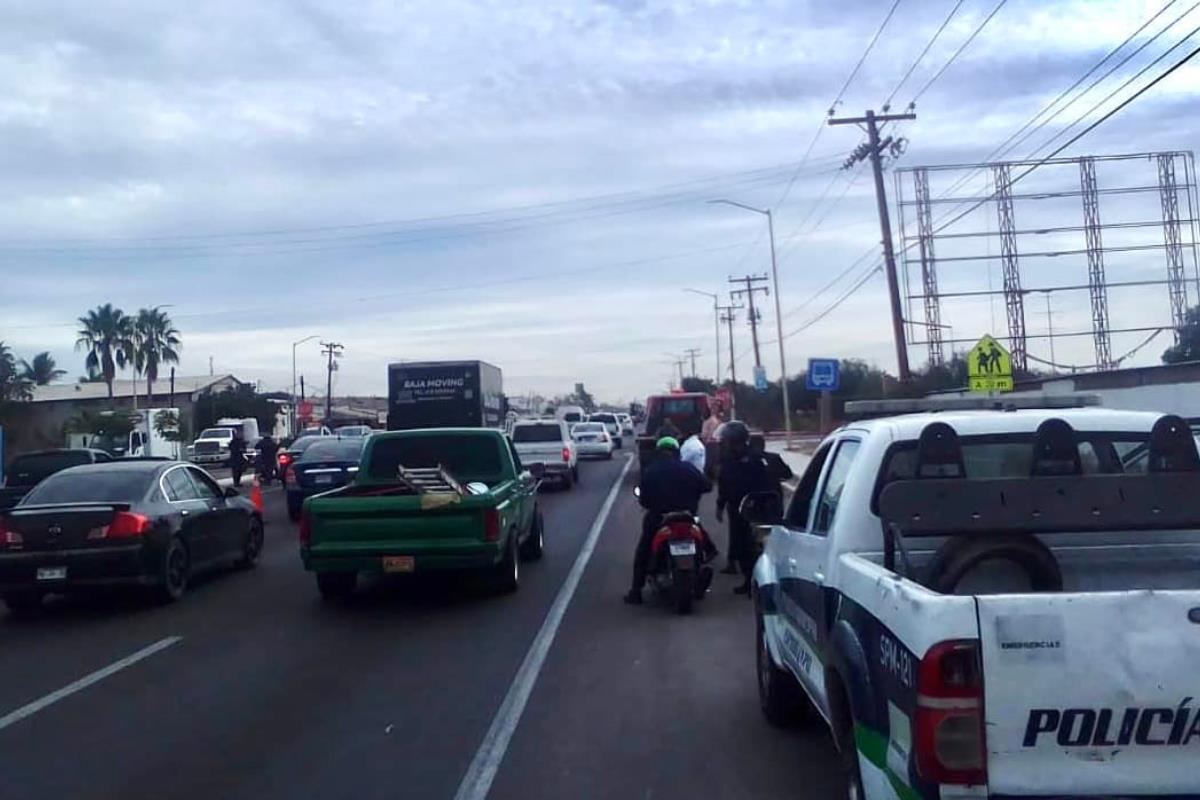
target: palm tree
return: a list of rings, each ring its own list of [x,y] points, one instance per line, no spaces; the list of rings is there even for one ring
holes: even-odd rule
[[[86,367],[86,374],[78,377],[77,383],[82,384],[101,382],[105,381],[103,375],[95,365],[88,364]]]
[[[30,395],[28,383],[18,370],[16,362],[9,347],[0,340],[0,401],[13,400],[24,400],[29,399]]]
[[[20,364],[24,379],[37,386],[44,386],[51,383],[65,375],[67,371],[56,368],[56,362],[49,352],[44,351],[35,355],[32,362],[21,359]]]
[[[81,326],[77,334],[76,350],[87,349],[85,368],[99,370],[107,386],[108,399],[113,399],[113,383],[118,368],[123,369],[130,360],[133,353],[133,319],[109,302],[90,311],[78,320]]]
[[[147,408],[152,402],[152,385],[158,378],[158,371],[161,364],[179,364],[178,349],[181,345],[180,333],[174,326],[168,315],[160,307],[140,309],[133,323],[134,337],[134,348],[133,357],[134,367],[137,372],[145,375],[147,386]]]

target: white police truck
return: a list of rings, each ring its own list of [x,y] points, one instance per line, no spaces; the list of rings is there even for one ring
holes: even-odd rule
[[[769,534],[755,572],[758,684],[763,712],[776,725],[819,716],[829,725],[839,754],[843,798],[1200,798],[1200,458],[1186,422],[1177,417],[1098,409],[1030,410],[916,414],[851,423],[831,434],[818,449],[785,511],[775,493],[749,495],[742,512]]]

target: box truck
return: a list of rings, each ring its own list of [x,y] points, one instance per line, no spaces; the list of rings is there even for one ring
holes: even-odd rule
[[[482,361],[400,362],[389,365],[388,430],[397,430],[448,427],[470,427],[503,428],[506,408],[503,392],[502,373],[498,367]]]

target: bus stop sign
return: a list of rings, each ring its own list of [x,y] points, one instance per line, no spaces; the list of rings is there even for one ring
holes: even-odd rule
[[[818,358],[810,358],[808,362],[808,368],[806,376],[806,388],[811,391],[825,391],[834,392],[840,390],[840,363],[838,359]]]

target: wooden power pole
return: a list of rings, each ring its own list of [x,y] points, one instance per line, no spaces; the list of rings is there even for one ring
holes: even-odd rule
[[[325,421],[327,425],[332,417],[332,373],[336,366],[335,357],[340,356],[341,352],[344,348],[341,344],[333,342],[320,342],[323,349],[320,351],[327,355],[327,390],[325,416]]]
[[[767,275],[747,275],[738,278],[730,277],[729,284],[744,284],[745,288],[730,291],[731,298],[742,297],[747,299],[749,320],[752,334],[752,341],[756,367],[761,367],[761,359],[759,343],[757,332],[757,325],[761,318],[755,306],[754,297],[756,293],[770,294],[768,287],[755,285],[769,281]]]
[[[873,110],[867,110],[862,117],[829,119],[828,125],[865,125],[868,138],[866,145],[858,148],[846,161],[845,167],[869,157],[873,168],[875,185],[892,319],[893,334],[897,357],[898,378],[903,382],[909,381],[911,376],[909,365],[891,229],[881,158],[882,151],[888,148],[898,147],[899,143],[890,136],[881,142],[879,132],[879,123],[916,119],[915,113],[877,115]]]

